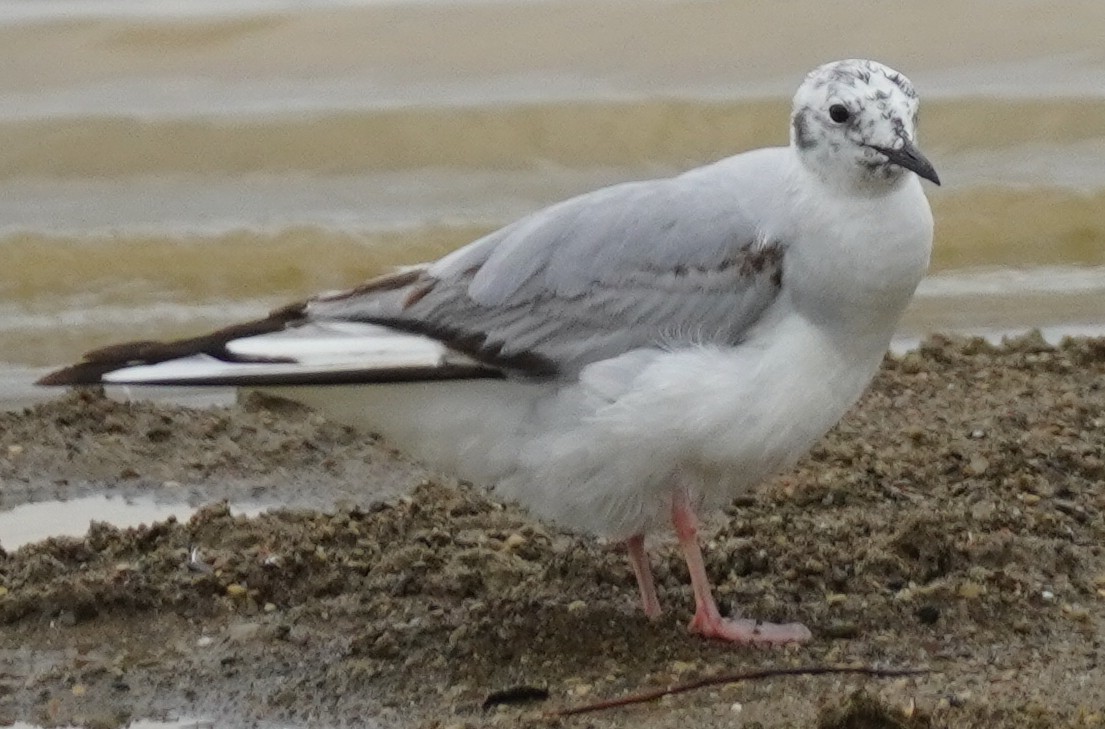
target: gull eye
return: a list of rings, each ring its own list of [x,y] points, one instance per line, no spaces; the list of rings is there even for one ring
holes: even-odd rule
[[[833,104],[829,109],[829,115],[832,120],[837,123],[842,123],[846,122],[850,119],[851,114],[845,106],[841,104]]]

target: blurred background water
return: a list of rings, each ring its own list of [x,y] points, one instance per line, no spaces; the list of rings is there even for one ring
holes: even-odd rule
[[[858,56],[879,59],[910,75],[922,97],[922,146],[940,172],[945,187],[929,189],[938,226],[934,265],[902,327],[903,338],[937,330],[996,332],[1042,326],[1050,333],[1105,331],[1105,4],[1099,0],[933,0],[923,3],[715,0],[176,0],[0,0],[0,402],[12,405],[31,397],[30,380],[44,368],[119,339],[185,335],[255,314],[314,292],[352,285],[391,266],[435,257],[533,209],[606,183],[674,173],[751,147],[787,143],[789,99],[806,71],[824,61]]]

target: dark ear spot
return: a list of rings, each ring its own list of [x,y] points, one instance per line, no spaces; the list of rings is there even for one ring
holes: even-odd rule
[[[792,120],[795,144],[800,149],[809,149],[817,145],[817,141],[810,128],[809,116],[812,111],[807,107],[796,112]]]

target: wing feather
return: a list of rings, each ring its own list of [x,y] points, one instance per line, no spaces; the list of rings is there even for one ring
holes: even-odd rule
[[[574,376],[587,365],[637,349],[676,346],[682,343],[736,345],[778,296],[783,277],[787,235],[771,213],[779,204],[781,150],[758,150],[671,178],[616,185],[556,204],[496,231],[433,263],[407,268],[347,291],[321,295],[276,311],[267,317],[189,339],[116,345],[87,355],[84,361],[46,376],[41,384],[82,384],[138,376],[138,368],[201,354],[188,371],[196,382],[211,374],[228,383],[240,375],[277,382],[283,377],[341,381],[428,377],[493,377],[509,374]],[[335,339],[334,325],[344,322],[382,326],[394,331],[353,327]],[[183,376],[175,369],[141,370],[142,378]],[[398,331],[406,337],[400,345],[375,341]]]
[[[542,372],[575,373],[588,364],[640,347],[676,344],[680,342],[735,344],[773,301],[781,287],[785,244],[769,238],[741,203],[727,198],[733,194],[723,167],[710,166],[676,178],[618,185],[562,202],[512,224],[421,270],[417,278],[389,299],[372,290],[311,301],[306,312],[313,318],[374,322],[462,344],[458,349],[492,364],[520,367],[524,362],[507,363],[507,358],[531,357]]]

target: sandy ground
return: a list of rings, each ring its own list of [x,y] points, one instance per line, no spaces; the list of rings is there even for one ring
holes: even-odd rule
[[[977,341],[930,340],[921,350],[887,362],[862,403],[796,468],[734,504],[707,529],[706,557],[722,603],[766,619],[804,621],[816,638],[800,650],[757,651],[704,642],[685,634],[691,601],[684,565],[668,539],[652,555],[666,614],[652,624],[640,614],[632,576],[618,547],[563,533],[486,498],[480,490],[427,472],[372,439],[293,407],[257,403],[221,410],[192,410],[74,395],[0,418],[0,506],[92,493],[148,494],[213,503],[190,520],[124,530],[96,523],[84,539],[57,538],[0,556],[0,725],[16,720],[110,727],[141,717],[214,716],[218,725],[457,727],[465,726],[666,727],[1105,727],[1105,340],[1074,340],[1054,349],[1031,335],[998,349]],[[700,690],[636,707],[552,720],[543,712],[719,673],[798,665],[854,663],[932,669],[914,678],[785,677]],[[481,709],[487,695],[516,685],[546,689],[548,700]],[[299,504],[249,519],[228,514],[223,498]],[[201,565],[188,566],[189,546],[198,546]]]

